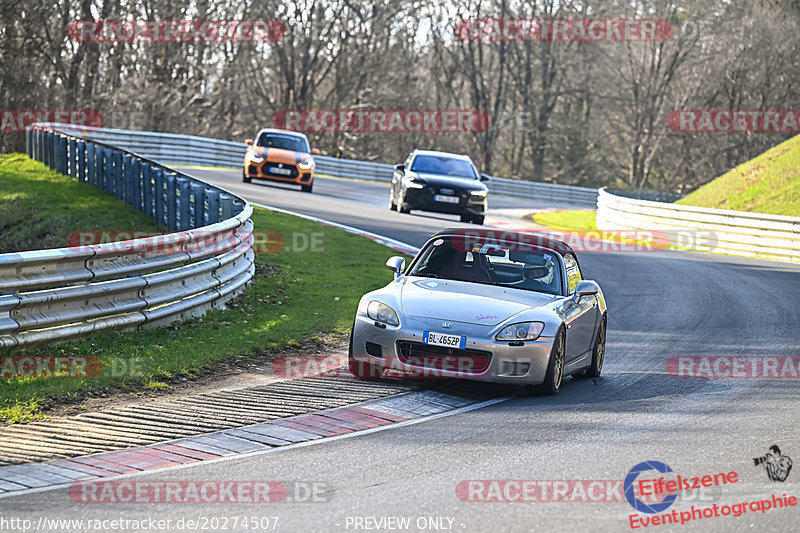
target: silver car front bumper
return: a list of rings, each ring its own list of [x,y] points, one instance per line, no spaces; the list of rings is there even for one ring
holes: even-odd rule
[[[390,370],[392,375],[402,374],[408,378],[427,379],[458,378],[500,383],[537,385],[544,382],[554,337],[541,337],[534,341],[526,341],[519,346],[512,346],[507,342],[495,341],[494,336],[501,327],[454,322],[449,329],[442,329],[442,320],[418,318],[408,320],[399,326],[377,325],[375,321],[360,313],[356,317],[353,331],[352,350],[353,359],[363,364]],[[467,342],[464,350],[433,347],[422,343],[424,331],[444,332],[467,336]]]

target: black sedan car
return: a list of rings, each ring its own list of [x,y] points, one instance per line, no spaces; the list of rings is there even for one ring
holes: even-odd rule
[[[404,213],[409,213],[412,209],[460,215],[461,221],[483,224],[487,205],[488,188],[483,182],[490,178],[484,174],[479,174],[469,156],[435,151],[415,150],[410,154],[405,163],[396,165],[393,176],[389,202],[389,208]]]

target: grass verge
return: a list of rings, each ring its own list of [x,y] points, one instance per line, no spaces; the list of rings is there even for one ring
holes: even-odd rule
[[[552,229],[572,231],[589,230],[596,230],[596,213],[592,210],[560,210],[557,211],[534,213],[532,219],[534,223],[545,226]]]
[[[120,230],[125,231],[149,231],[156,230],[153,219],[92,186],[54,172],[41,163],[31,160],[24,154],[0,154],[0,253],[49,248],[67,247],[67,236],[74,231]]]
[[[279,252],[255,254],[256,278],[226,311],[213,311],[204,316],[167,327],[131,332],[101,332],[73,342],[29,349],[25,354],[35,356],[95,356],[103,362],[103,374],[95,378],[65,378],[59,379],[25,378],[0,379],[0,420],[7,422],[22,422],[37,418],[50,407],[60,402],[78,401],[88,393],[103,395],[118,391],[138,393],[164,388],[166,381],[180,377],[191,378],[220,362],[286,346],[297,346],[304,340],[324,335],[349,333],[359,298],[363,293],[381,286],[392,280],[392,275],[384,266],[385,260],[395,252],[369,239],[288,215],[256,209],[253,218],[255,230],[281,235],[286,245]],[[92,196],[92,188],[86,185],[86,194]],[[20,355],[6,351],[1,355]],[[114,200],[118,211],[122,207]]]
[[[778,145],[710,182],[677,202],[678,204],[780,215],[796,216],[800,215],[800,134]]]

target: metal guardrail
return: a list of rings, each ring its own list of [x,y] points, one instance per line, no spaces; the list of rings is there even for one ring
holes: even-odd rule
[[[55,249],[0,254],[0,347],[13,347],[73,338],[104,329],[125,329],[162,324],[201,314],[212,308],[224,308],[226,302],[241,292],[254,275],[252,208],[247,201],[224,190],[167,167],[135,152],[106,143],[84,140],[72,126],[57,124],[35,124],[26,134],[28,155],[57,171],[99,188],[154,218],[155,223],[170,232],[162,235],[114,243],[92,244]]]
[[[108,143],[137,153],[143,156],[168,165],[192,165],[242,168],[247,144],[180,134],[146,132],[100,128],[84,128],[78,131],[86,139]],[[597,189],[493,177],[487,184],[491,193],[553,202],[558,204],[594,208],[597,201]],[[316,165],[316,172],[323,175],[354,179],[365,179],[390,182],[395,168],[390,164],[344,159],[318,155],[314,157]]]
[[[596,221],[598,229],[604,231],[635,230],[651,232],[657,242],[662,242],[685,249],[794,262],[800,262],[800,217],[793,217],[679,205],[627,198],[610,193],[603,188],[599,192]]]

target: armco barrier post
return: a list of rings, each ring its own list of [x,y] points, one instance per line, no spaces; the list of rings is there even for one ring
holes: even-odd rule
[[[165,219],[164,172],[161,168],[156,168],[154,171],[153,181],[154,179],[154,197],[155,209],[154,214],[155,222],[158,227],[164,227],[165,223]]]
[[[132,165],[132,204],[134,209],[141,212],[143,208],[142,193],[142,181],[141,162],[138,158],[134,158]]]
[[[42,162],[50,168],[50,152],[48,148],[50,144],[50,132],[45,131],[43,134],[43,158]]]
[[[233,205],[233,209],[232,216],[236,216],[240,214],[244,209],[244,203],[239,200],[234,200]]]
[[[95,145],[95,167],[94,186],[99,189],[104,189],[104,185],[103,174],[104,169],[103,148],[99,146]]]
[[[207,218],[208,224],[213,224],[220,221],[220,192],[217,190],[211,189],[206,192],[206,195],[208,206]]]
[[[114,195],[115,193],[115,177],[113,161],[114,157],[112,149],[108,148],[104,148],[105,172],[105,190],[107,194]]]
[[[96,185],[95,164],[95,144],[90,142],[91,143],[86,143],[86,180],[90,185],[95,186]]]
[[[133,158],[128,155],[123,155],[123,166],[124,188],[123,200],[127,203],[133,205],[133,170],[132,166]]]
[[[49,132],[48,140],[48,144],[46,148],[48,153],[49,167],[55,171],[56,166],[55,162],[56,146],[56,141],[57,137],[55,133]]]
[[[190,198],[190,180],[187,178],[180,177],[176,179],[178,180],[179,207],[178,216],[179,216],[178,225],[178,230],[186,230],[191,229],[190,214],[190,209],[191,205]]]
[[[40,158],[41,149],[40,147],[42,138],[42,134],[41,130],[37,130],[34,134],[33,153],[33,159],[38,161]]]
[[[77,178],[76,151],[76,140],[70,138],[68,141],[68,175],[73,178]]]
[[[37,146],[37,155],[36,159],[41,162],[45,163],[45,156],[46,130],[39,130],[37,135],[38,139]]]
[[[175,174],[168,174],[165,179],[166,180],[167,196],[166,204],[167,212],[167,229],[171,232],[177,230],[177,182]]]
[[[57,148],[57,162],[56,169],[59,174],[66,175],[67,171],[67,165],[66,158],[67,160],[66,140],[62,135],[58,135],[56,140]]]
[[[59,146],[59,135],[53,132],[51,136],[51,143],[49,148],[51,152],[50,158],[52,163],[52,169],[57,171],[58,166],[57,161]]]
[[[152,175],[152,166],[147,163],[142,163],[142,209],[146,216],[153,216],[153,198]]]
[[[60,161],[61,154],[60,153],[60,136],[54,133],[53,145],[54,149],[53,156],[52,161],[53,159],[53,170],[60,173],[61,166]]]
[[[26,153],[29,158],[33,159],[33,143],[32,139],[34,130],[30,127],[26,129]]]
[[[104,149],[102,147],[95,145],[95,173],[93,185],[100,190],[104,190],[105,182],[103,177],[104,173],[104,162],[103,153]]]
[[[201,183],[193,182],[192,185],[193,207],[194,205],[193,214],[193,227],[198,228],[205,225],[204,215],[205,211],[205,186]]]
[[[85,142],[79,140],[76,144],[76,153],[78,161],[77,170],[78,168],[78,181],[82,183],[86,182],[86,149]]]
[[[227,220],[233,216],[232,211],[233,201],[233,197],[227,194],[223,194],[221,197],[221,203],[222,219]]]
[[[114,163],[114,188],[116,199],[121,201],[124,197],[123,161],[123,154],[118,151],[114,151],[113,155]]]

